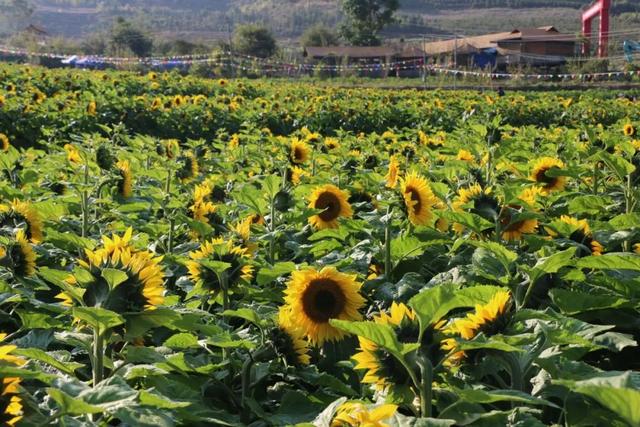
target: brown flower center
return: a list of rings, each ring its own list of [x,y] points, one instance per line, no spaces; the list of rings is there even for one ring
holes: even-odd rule
[[[534,177],[536,182],[539,182],[547,184],[546,187],[550,187],[551,186],[557,181],[557,177],[551,177],[546,175],[546,172],[550,170],[550,168],[541,168],[540,170],[536,172]]]
[[[294,150],[293,156],[293,160],[296,162],[302,162],[304,158],[304,153],[302,149],[298,147],[295,147]]]
[[[331,318],[335,318],[341,314],[346,304],[346,298],[344,293],[337,282],[331,279],[325,279],[321,278],[312,280],[307,287],[303,294],[302,299],[304,313],[313,321],[317,323],[327,323]]]
[[[409,187],[406,189],[406,193],[409,193],[410,197],[411,200],[415,202],[413,206],[413,210],[414,214],[418,214],[420,211],[422,204],[422,203],[419,192],[415,188]]]
[[[317,215],[324,221],[331,221],[337,219],[341,211],[340,201],[336,195],[330,192],[323,192],[317,199],[315,203],[314,208],[324,210],[320,213]]]

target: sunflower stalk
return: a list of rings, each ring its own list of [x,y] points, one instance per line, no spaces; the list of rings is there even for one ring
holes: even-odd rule
[[[266,345],[249,354],[249,356],[243,364],[241,374],[241,403],[243,410],[241,416],[243,422],[248,423],[251,411],[247,403],[249,396],[251,385],[251,371],[255,362],[269,361],[275,357],[275,351],[271,345]]]
[[[429,358],[426,355],[420,354],[416,360],[421,372],[421,381],[419,389],[420,391],[420,404],[421,416],[424,418],[428,418],[432,416],[432,403],[433,391],[432,386],[434,374],[434,368]]]
[[[270,216],[269,229],[270,233],[269,244],[269,261],[272,265],[275,264],[275,222],[276,210],[275,206],[276,200],[276,196],[272,195],[270,202]]]
[[[82,220],[81,231],[82,237],[87,237],[88,232],[89,220],[89,193],[87,190],[89,183],[89,165],[87,159],[85,159],[84,170],[83,191],[82,189],[81,198]]]
[[[384,272],[386,279],[390,279],[391,275],[392,268],[391,251],[391,239],[392,217],[392,210],[390,206],[387,209],[385,228],[385,233]]]
[[[103,380],[104,374],[104,335],[99,328],[95,328],[93,334],[93,343],[92,372],[93,386],[95,387]]]

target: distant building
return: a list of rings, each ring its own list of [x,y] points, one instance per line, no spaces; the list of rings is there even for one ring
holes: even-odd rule
[[[379,77],[394,76],[407,77],[419,75],[424,55],[423,51],[418,48],[397,44],[399,45],[371,46],[342,46],[306,47],[303,53],[304,57],[316,61],[319,67],[327,67],[326,74],[337,75],[341,74],[340,66],[345,66],[352,70],[356,70],[360,76],[373,77]]]
[[[536,28],[514,29],[513,31],[424,43],[423,47],[429,62],[440,65],[460,67],[503,67],[507,64],[526,64],[534,66],[548,66],[561,65],[576,54],[576,47],[578,40],[572,35],[560,33],[553,25]]]

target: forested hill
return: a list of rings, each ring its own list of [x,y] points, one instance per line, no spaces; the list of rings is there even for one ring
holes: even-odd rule
[[[15,19],[1,19],[7,7],[0,7],[0,34],[14,31],[24,24],[37,23],[52,34],[70,37],[83,37],[109,27],[116,15],[137,21],[143,27],[160,36],[207,40],[226,38],[237,24],[259,22],[269,27],[281,38],[296,39],[307,27],[319,23],[334,27],[340,20],[340,0],[17,0],[30,6],[33,14],[21,22]],[[553,25],[564,31],[578,31],[580,8],[587,6],[591,0],[400,0],[399,24],[390,29],[389,35],[410,37],[425,34],[449,33],[453,30],[467,34],[504,30],[513,27]],[[640,27],[640,0],[615,0],[613,29],[622,30]],[[10,3],[15,0],[0,0],[0,5]]]

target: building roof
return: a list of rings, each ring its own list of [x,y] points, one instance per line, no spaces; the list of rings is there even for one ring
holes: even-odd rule
[[[482,50],[490,48],[496,48],[498,42],[525,41],[576,41],[575,36],[560,33],[554,26],[543,26],[545,27],[516,29],[509,32],[503,32],[463,38],[451,39],[433,42],[428,42],[424,43],[424,50],[427,55],[434,55],[457,52],[459,54],[467,54],[476,53]]]
[[[549,26],[550,27],[530,28],[523,28],[522,30],[514,29],[508,36],[497,38],[493,42],[525,41],[523,42],[541,41],[545,42],[558,41],[564,41],[575,42],[576,39],[574,35],[560,33],[556,28]]]
[[[493,40],[502,38],[510,35],[510,32],[503,32],[477,36],[445,40],[433,42],[428,42],[424,43],[424,49],[426,54],[431,55],[436,55],[446,53],[451,53],[456,51],[460,54],[465,54],[478,52],[479,50],[496,47],[495,43]]]

